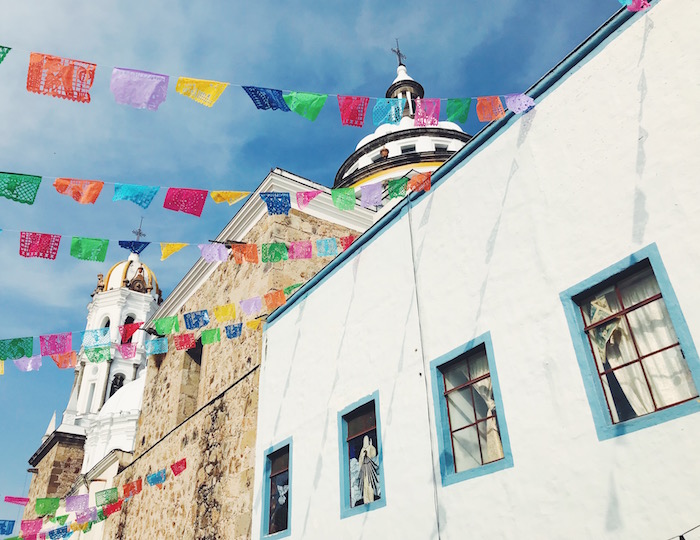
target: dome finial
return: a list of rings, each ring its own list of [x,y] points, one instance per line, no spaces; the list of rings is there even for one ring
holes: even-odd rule
[[[137,229],[132,231],[132,232],[136,237],[136,241],[140,241],[141,237],[146,237],[146,233],[142,232],[143,217],[141,217],[140,225]]]
[[[404,65],[403,61],[404,59],[405,61],[406,57],[401,51],[399,45],[398,38],[394,38],[396,39],[396,48],[391,48],[391,51],[395,54],[396,54],[398,61],[398,65],[400,66]]]

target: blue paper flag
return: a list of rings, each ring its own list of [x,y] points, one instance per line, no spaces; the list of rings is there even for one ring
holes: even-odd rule
[[[237,324],[229,325],[225,326],[225,330],[227,338],[232,339],[240,337],[242,332],[242,322]]]
[[[198,311],[186,313],[183,316],[186,328],[190,330],[196,329],[205,326],[209,324],[210,320],[207,310],[202,310]]]
[[[168,341],[167,337],[163,337],[150,340],[145,343],[145,348],[148,355],[161,354],[167,353],[168,349]]]
[[[291,208],[290,194],[282,192],[264,192],[260,194],[260,196],[267,206],[269,216],[270,215],[288,215]]]
[[[319,257],[336,256],[338,253],[338,249],[337,242],[335,238],[324,238],[316,241],[317,252],[317,256]]]
[[[92,330],[87,330],[83,332],[82,346],[85,348],[105,347],[110,345],[110,330],[109,327]]]
[[[147,186],[128,184],[115,183],[115,192],[113,197],[113,201],[126,200],[133,202],[145,209],[150,205],[153,199],[159,190],[159,186]]]
[[[406,102],[406,98],[379,98],[373,109],[373,122],[375,126],[378,126],[386,123],[395,124],[399,124],[403,114],[404,107]]]
[[[146,479],[147,483],[151,486],[164,483],[166,479],[166,470],[165,468],[161,470],[151,474],[147,475]]]
[[[284,112],[289,112],[290,110],[287,104],[283,98],[282,90],[257,87],[253,86],[243,86],[243,88],[251,99],[257,108],[261,110],[266,110],[270,109],[275,110],[280,110]]]
[[[48,531],[48,536],[51,540],[58,539],[66,538],[71,536],[72,532],[67,525]]]
[[[12,534],[14,528],[15,522],[14,520],[0,520],[0,534],[7,535]]]
[[[140,254],[151,242],[131,241],[119,241],[119,246],[125,249],[129,250],[133,253]]]

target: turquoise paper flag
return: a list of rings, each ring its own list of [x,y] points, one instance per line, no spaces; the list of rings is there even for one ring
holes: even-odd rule
[[[113,201],[124,200],[130,201],[140,206],[145,209],[150,205],[153,199],[159,190],[159,186],[147,186],[127,184],[116,183]]]

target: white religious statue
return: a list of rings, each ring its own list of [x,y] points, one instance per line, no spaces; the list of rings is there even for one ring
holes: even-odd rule
[[[363,497],[363,503],[366,504],[374,501],[379,491],[378,466],[373,459],[377,456],[377,451],[369,437],[365,435],[363,441],[363,446],[360,452],[358,460],[360,465],[359,487]]]

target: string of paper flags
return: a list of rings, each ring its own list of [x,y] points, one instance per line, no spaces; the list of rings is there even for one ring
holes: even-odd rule
[[[74,532],[88,532],[94,524],[103,521],[112,515],[121,511],[125,503],[143,491],[144,478],[139,478],[121,486],[122,495],[120,498],[118,486],[95,492],[95,506],[89,506],[89,494],[74,495],[63,498],[36,498],[35,503],[35,513],[40,517],[36,519],[20,521],[20,535],[6,540],[26,540],[61,539],[70,537]],[[187,466],[186,458],[183,458],[166,467],[146,476],[145,482],[148,486],[162,488],[167,479],[169,469],[174,477],[178,476],[186,470]],[[0,520],[0,535],[13,534],[16,520]],[[4,502],[27,507],[30,501],[28,497],[4,496]],[[49,523],[57,525],[50,530],[42,531]],[[57,515],[61,506],[66,513],[62,515]],[[71,512],[76,514],[74,520],[69,521]]]
[[[235,86],[243,89],[257,109],[296,113],[314,122],[330,95],[337,97],[342,125],[363,127],[370,99],[376,101],[372,113],[373,124],[377,126],[387,123],[399,124],[407,100],[400,98],[374,98],[359,96],[291,91],[185,77],[177,78],[175,91],[207,107],[212,107],[228,86]],[[90,92],[98,64],[31,51],[30,55],[26,87],[29,92],[85,103],[91,102]],[[166,99],[170,75],[117,67],[113,67],[110,88],[116,103],[155,112]],[[447,101],[446,113],[448,121],[466,122],[472,101],[476,101],[476,112],[480,122],[488,122],[504,117],[505,111],[499,95],[477,97],[416,99],[415,126],[438,125],[441,101]],[[503,95],[507,108],[517,114],[534,106],[534,100],[521,93]],[[0,63],[13,48],[6,46],[0,46]]]

